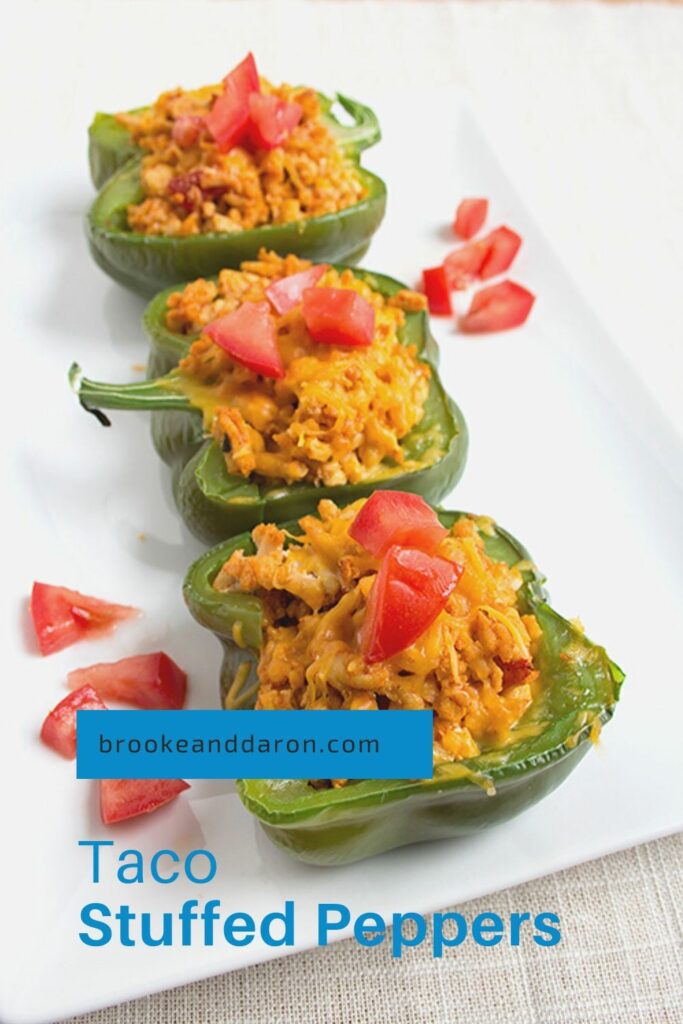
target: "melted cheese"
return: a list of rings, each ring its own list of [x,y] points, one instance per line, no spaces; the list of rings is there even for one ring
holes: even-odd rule
[[[285,366],[284,378],[276,380],[262,377],[237,364],[205,335],[200,337],[180,364],[175,384],[202,413],[205,427],[224,447],[227,471],[248,477],[254,475],[291,484],[300,480],[328,486],[382,479],[396,473],[432,464],[443,454],[442,439],[435,433],[434,444],[419,462],[406,460],[400,443],[421,420],[429,388],[430,366],[418,360],[414,349],[401,344],[398,333],[404,322],[404,311],[346,270],[340,273],[331,267],[320,281],[320,285],[356,291],[375,307],[375,332],[372,345],[364,349],[315,344],[308,334],[300,306],[276,318],[278,346]],[[254,270],[242,271],[249,279],[246,288],[238,289],[234,270],[229,278],[237,306],[246,293],[251,300],[262,298],[277,266],[263,253],[264,274],[260,277]],[[191,315],[203,321],[203,315],[195,308]],[[213,308],[222,304],[210,299]],[[177,312],[180,301],[171,306]]]
[[[462,576],[444,611],[413,644],[384,662],[367,666],[359,650],[359,633],[379,563],[349,537],[348,529],[364,501],[340,510],[329,500],[320,504],[320,518],[309,516],[301,520],[302,534],[297,544],[285,548],[285,532],[269,524],[253,530],[257,553],[251,557],[235,551],[213,584],[222,591],[238,590],[258,593],[263,599],[266,612],[265,636],[260,659],[257,707],[269,709],[376,708],[433,710],[434,716],[434,752],[436,764],[475,757],[483,750],[504,747],[516,737],[515,729],[537,694],[539,673],[531,666],[521,680],[506,686],[503,669],[508,663],[531,662],[541,629],[533,615],[520,615],[516,600],[521,578],[518,570],[488,557],[474,520],[461,518],[441,544],[439,553],[463,566]],[[539,725],[525,725],[525,737]]]

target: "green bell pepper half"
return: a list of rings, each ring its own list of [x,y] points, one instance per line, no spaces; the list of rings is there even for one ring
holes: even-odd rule
[[[158,295],[148,306],[143,321],[151,340],[150,371],[166,375],[138,383],[119,385],[86,380],[76,365],[70,371],[72,385],[86,409],[142,409],[152,412],[152,438],[157,451],[172,470],[175,500],[186,525],[200,539],[211,544],[252,528],[259,522],[283,522],[314,511],[322,498],[330,498],[343,506],[382,487],[416,492],[435,504],[450,492],[464,470],[468,443],[467,430],[462,413],[446,393],[436,371],[438,349],[431,334],[427,314],[422,311],[406,313],[400,336],[401,343],[415,345],[419,357],[433,368],[422,420],[400,443],[407,460],[424,464],[411,472],[387,466],[389,472],[380,479],[345,486],[321,487],[306,484],[280,485],[228,473],[220,446],[204,434],[201,415],[179,389],[176,366],[196,336],[175,334],[164,325],[168,296],[178,288],[170,288]],[[354,273],[387,297],[406,287],[392,278],[355,268]],[[110,422],[100,414],[101,421]]]
[[[305,780],[239,780],[237,786],[242,802],[256,817],[270,838],[294,857],[315,864],[340,864],[360,860],[396,847],[422,841],[463,836],[502,822],[525,810],[556,788],[586,753],[596,730],[612,717],[624,675],[603,650],[549,606],[542,578],[534,568],[524,572],[525,581],[519,595],[520,611],[535,613],[543,632],[536,660],[543,684],[539,695],[513,732],[512,742],[499,749],[485,751],[475,758],[436,767],[433,780],[364,780],[336,789],[312,789]],[[193,617],[216,636],[225,651],[221,677],[222,706],[232,709],[253,706],[258,686],[256,676],[263,624],[261,599],[252,594],[217,592],[211,585],[222,565],[235,550],[255,551],[249,533],[222,543],[198,559],[189,569],[184,584],[184,598]],[[530,559],[522,545],[502,528],[480,530],[488,555],[511,565]],[[439,518],[448,528],[465,513],[438,511]],[[296,532],[297,524],[288,524],[289,531]]]
[[[110,114],[97,113],[89,129],[89,159],[92,179],[100,190],[87,216],[86,229],[92,256],[104,272],[133,291],[149,296],[175,282],[211,275],[226,267],[238,267],[242,261],[256,258],[262,246],[284,255],[292,253],[321,262],[356,263],[366,251],[383,218],[386,205],[386,186],[382,180],[359,166],[360,152],[380,140],[379,122],[370,108],[340,94],[335,98],[354,120],[352,124],[344,125],[333,115],[334,100],[319,94],[323,116],[343,149],[356,163],[359,176],[368,193],[362,201],[338,212],[285,224],[269,225],[232,233],[209,233],[184,237],[143,235],[129,230],[127,222],[127,207],[144,198],[140,178],[141,151],[131,140],[129,132]]]

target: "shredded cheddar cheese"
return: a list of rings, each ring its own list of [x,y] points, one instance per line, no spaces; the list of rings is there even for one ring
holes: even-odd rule
[[[535,616],[519,612],[516,599],[523,579],[518,569],[488,557],[474,519],[461,517],[441,544],[438,554],[459,564],[464,571],[444,610],[415,643],[384,662],[368,665],[359,651],[359,632],[379,563],[350,537],[348,531],[364,500],[340,510],[331,501],[321,501],[318,515],[302,518],[300,543],[285,547],[286,533],[274,525],[258,525],[253,532],[256,555],[234,552],[214,580],[216,590],[259,593],[265,603],[266,623],[260,658],[257,709],[431,709],[434,715],[434,763],[456,762],[505,745],[539,690],[539,674],[532,662],[541,631]]]

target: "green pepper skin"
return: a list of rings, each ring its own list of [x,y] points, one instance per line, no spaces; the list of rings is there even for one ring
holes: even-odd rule
[[[91,178],[98,191],[112,175],[132,157],[141,157],[142,151],[132,141],[128,130],[118,122],[115,116],[101,112],[96,114],[88,130],[88,156]],[[141,113],[143,107],[130,113]]]
[[[172,470],[175,500],[186,525],[200,539],[210,544],[253,528],[258,522],[279,522],[296,518],[315,510],[320,499],[329,498],[345,505],[381,487],[413,491],[435,504],[451,491],[464,470],[468,443],[467,430],[462,413],[446,394],[436,372],[438,353],[425,312],[407,313],[401,339],[404,344],[414,344],[421,359],[429,363],[433,371],[422,422],[401,442],[407,458],[419,460],[436,442],[444,454],[432,464],[412,472],[400,472],[377,481],[334,487],[258,484],[228,473],[218,443],[205,439],[199,412],[191,411],[185,400],[152,382],[120,386],[84,381],[74,371],[73,382],[84,404],[110,408],[146,408],[152,411],[152,438],[157,451]],[[170,332],[163,322],[169,295],[183,285],[165,290],[150,303],[144,315],[144,326],[150,337],[151,351],[148,369],[155,374],[168,372],[187,351],[194,338]],[[401,283],[383,275],[357,269],[353,272],[382,294],[391,295],[404,287]]]
[[[263,246],[284,255],[292,253],[322,262],[356,263],[367,250],[371,239],[383,219],[386,205],[386,186],[380,178],[359,167],[358,172],[369,193],[362,201],[336,213],[280,225],[268,225],[255,229],[230,233],[212,233],[183,237],[148,236],[132,232],[127,226],[126,211],[129,204],[140,202],[143,197],[139,174],[142,152],[130,142],[129,132],[110,114],[97,114],[89,130],[89,161],[93,180],[100,190],[87,216],[86,229],[92,256],[105,273],[137,293],[149,296],[175,282],[211,275],[226,267],[238,267],[242,261],[255,258]],[[342,125],[332,114],[333,100],[319,94],[324,116],[341,145],[357,164],[360,152],[380,139],[379,123],[371,109],[341,95],[336,98],[355,120],[351,126]]]
[[[540,575],[528,571],[519,597],[524,611],[535,613],[543,631],[537,661],[544,683],[543,690],[520,724],[520,739],[497,751],[489,751],[462,763],[438,767],[432,781],[366,780],[333,790],[314,790],[303,780],[238,780],[237,787],[243,803],[255,815],[272,841],[300,860],[318,864],[345,864],[415,842],[468,835],[504,821],[522,812],[559,786],[589,749],[592,730],[611,719],[625,675],[601,649],[549,606]],[[248,694],[253,696],[263,620],[261,604],[255,595],[216,592],[211,586],[218,570],[235,549],[255,550],[248,533],[210,550],[189,568],[183,591],[191,615],[220,640],[225,653],[221,679],[222,705],[232,707],[249,706]],[[494,534],[482,533],[487,553],[512,565],[530,556],[512,536],[496,526]],[[439,511],[440,520],[449,527],[464,513]],[[241,686],[235,694],[236,677]]]

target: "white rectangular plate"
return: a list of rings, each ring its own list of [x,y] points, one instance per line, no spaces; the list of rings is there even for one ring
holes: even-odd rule
[[[378,107],[385,139],[366,159],[390,184],[389,215],[364,264],[415,284],[420,268],[441,261],[452,241],[447,224],[457,198],[471,193],[492,198],[491,223],[510,223],[526,240],[511,275],[539,295],[532,318],[522,330],[486,337],[460,337],[448,320],[435,321],[445,385],[465,411],[471,434],[469,465],[455,496],[444,505],[490,514],[523,540],[547,575],[554,605],[567,615],[577,615],[628,673],[621,703],[601,742],[560,790],[516,820],[470,839],[408,848],[350,867],[323,870],[296,863],[271,845],[236,797],[231,783],[196,783],[186,796],[147,819],[106,831],[99,822],[94,784],[74,781],[74,768],[41,746],[36,733],[45,712],[63,696],[65,675],[71,667],[163,647],[191,673],[190,708],[216,706],[219,647],[186,613],[179,593],[183,571],[201,547],[182,529],[172,506],[167,473],[153,452],[144,415],[115,414],[109,431],[83,412],[67,388],[66,370],[74,358],[96,379],[135,379],[132,364],[145,362],[146,342],[139,323],[143,303],[103,277],[88,258],[80,220],[91,195],[84,173],[84,129],[97,98],[118,97],[110,59],[106,91],[94,62],[70,68],[68,81],[43,72],[16,111],[15,150],[22,153],[21,172],[11,191],[2,231],[11,248],[5,273],[5,423],[4,596],[9,603],[2,621],[5,682],[2,723],[4,798],[0,872],[4,926],[0,930],[0,1018],[8,1024],[50,1021],[281,955],[262,946],[158,949],[86,948],[78,939],[80,906],[94,899],[160,914],[197,895],[221,898],[224,908],[258,916],[295,899],[298,950],[313,945],[317,902],[343,901],[355,912],[431,911],[683,828],[680,786],[681,684],[668,647],[680,631],[680,486],[673,477],[681,456],[671,431],[577,292],[461,102],[442,93],[426,106],[407,91],[360,98]],[[141,606],[146,616],[109,638],[42,659],[35,654],[25,600],[35,578]],[[210,847],[219,859],[219,873],[208,894],[187,885],[120,886],[107,877],[97,888],[88,884],[87,859],[76,843],[80,838],[115,838],[119,848]],[[170,81],[167,66],[154,76],[147,65],[138,92],[121,71],[130,105]],[[41,132],[24,113],[42,103]],[[339,84],[353,90],[341,61]]]

